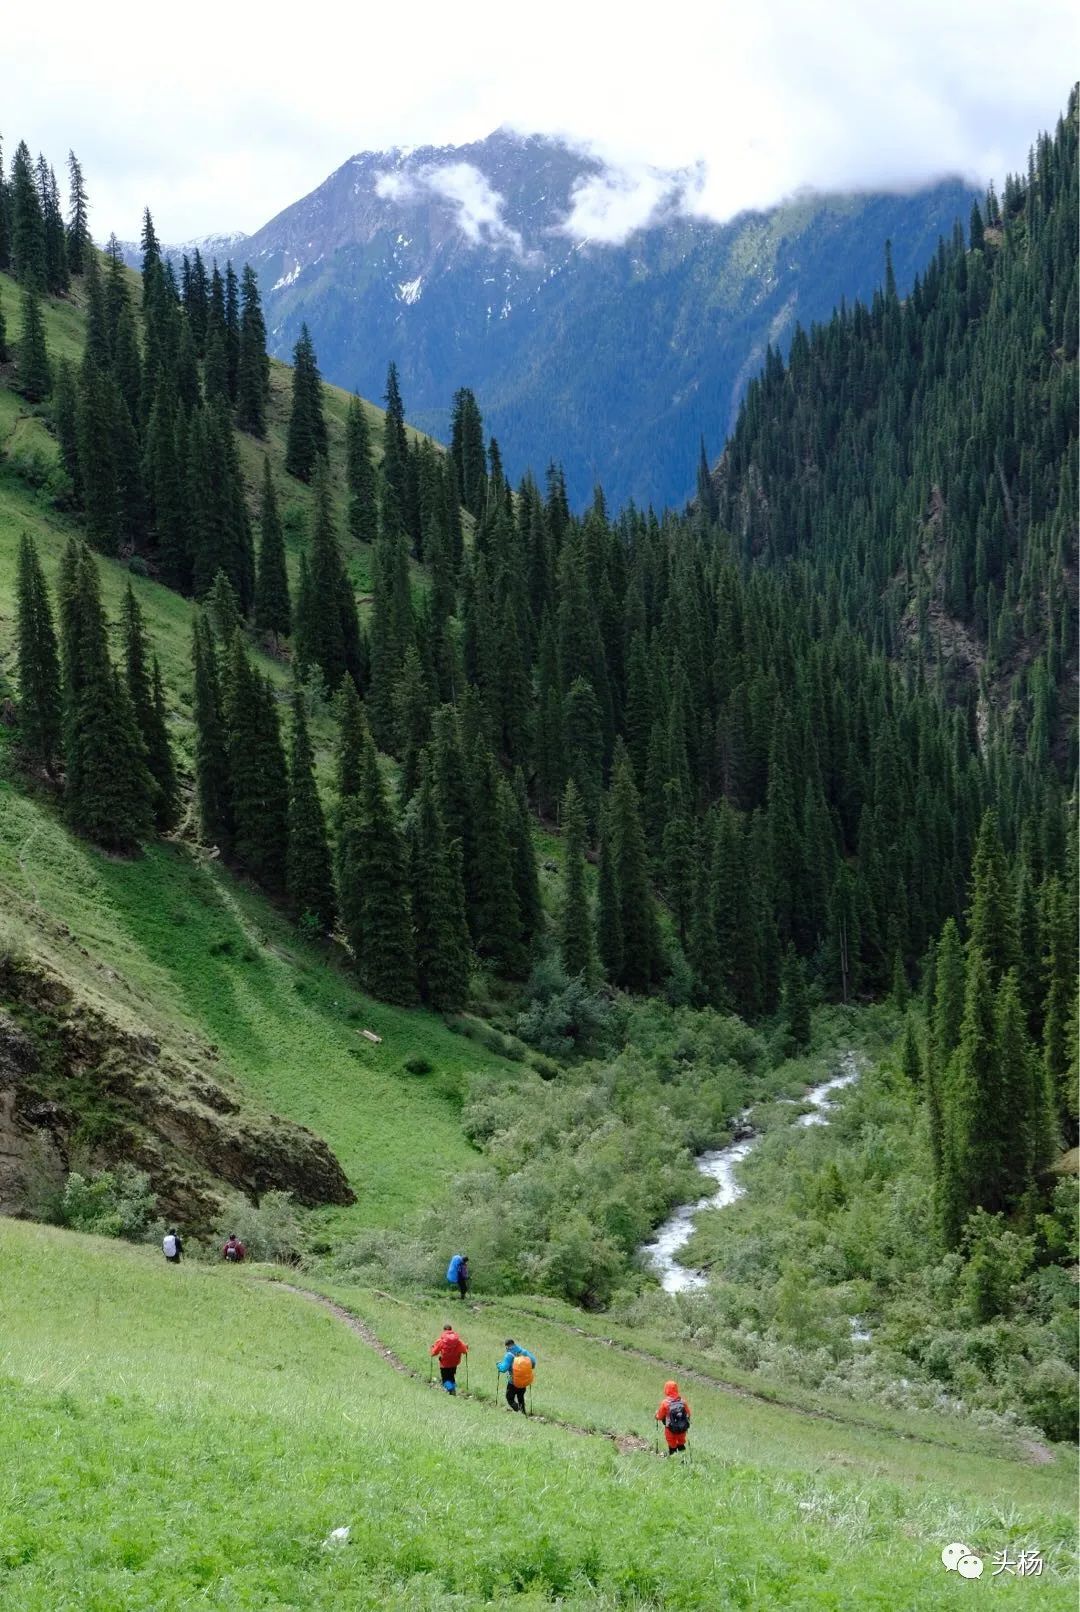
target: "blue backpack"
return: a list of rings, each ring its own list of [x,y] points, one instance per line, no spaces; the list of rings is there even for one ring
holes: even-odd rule
[[[451,1284],[456,1284],[458,1280],[460,1268],[463,1260],[463,1256],[459,1254],[455,1254],[451,1260],[447,1272],[447,1282]]]

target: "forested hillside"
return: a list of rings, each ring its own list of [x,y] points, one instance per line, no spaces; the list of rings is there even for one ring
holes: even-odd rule
[[[771,356],[714,478],[703,464],[696,507],[685,515],[609,511],[602,494],[577,518],[558,465],[511,487],[472,390],[455,392],[448,453],[408,433],[396,367],[388,370],[385,415],[327,392],[309,334],[301,332],[290,377],[270,371],[255,277],[165,262],[147,214],[141,283],[89,247],[84,210],[60,221],[49,169],[20,147],[0,200],[0,253],[13,353],[4,405],[13,424],[4,470],[19,537],[10,733],[12,777],[54,827],[57,813],[81,842],[164,870],[159,837],[220,862],[247,898],[276,906],[265,932],[316,949],[341,990],[451,1019],[471,1009],[516,1034],[481,1033],[521,1069],[471,1069],[446,1096],[488,1168],[456,1201],[494,1282],[603,1302],[643,1281],[634,1248],[692,1179],[687,1152],[712,1142],[747,1101],[785,1088],[784,1061],[812,1045],[814,1009],[853,1008],[887,996],[906,1018],[901,1069],[878,1121],[896,1139],[866,1174],[923,1193],[925,1242],[903,1254],[915,1270],[944,1257],[973,1270],[980,1320],[1004,1313],[984,1227],[1021,1240],[1015,1266],[1051,1317],[1000,1346],[1014,1363],[1005,1388],[980,1364],[970,1394],[997,1409],[1019,1400],[1024,1350],[1052,1368],[1044,1419],[1068,1433],[1060,1380],[1067,1218],[1046,1171],[1075,1135],[1076,861],[1070,713],[1075,672],[1076,100],[1057,133],[937,258],[904,302],[893,285],[793,342],[790,366]],[[424,1270],[445,1218],[439,1198],[425,1220],[381,1240],[378,1258]],[[305,1068],[290,1093],[306,1117],[309,1085],[325,1128],[372,1101]],[[446,1026],[420,1014],[393,1022],[420,1025],[441,1069],[451,1063]],[[271,1083],[260,1059],[247,1051],[247,1079]],[[624,1190],[629,1159],[642,1184],[634,1202]],[[876,1267],[883,1306],[897,1273]]]

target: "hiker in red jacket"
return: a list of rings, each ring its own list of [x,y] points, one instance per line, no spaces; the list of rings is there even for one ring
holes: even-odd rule
[[[656,1420],[663,1425],[668,1455],[671,1456],[685,1449],[690,1420],[690,1406],[680,1395],[678,1385],[675,1381],[668,1381],[665,1385],[663,1398],[656,1413]]]
[[[236,1263],[242,1262],[246,1256],[246,1248],[234,1232],[226,1241],[222,1249],[222,1259],[227,1262]]]
[[[442,1332],[431,1347],[430,1355],[439,1359],[442,1387],[448,1394],[456,1394],[456,1370],[462,1359],[468,1352],[468,1347],[456,1332],[450,1323],[446,1323]]]

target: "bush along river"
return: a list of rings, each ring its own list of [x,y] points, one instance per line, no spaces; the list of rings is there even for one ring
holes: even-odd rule
[[[716,1183],[715,1190],[692,1203],[680,1207],[659,1228],[653,1241],[643,1246],[643,1252],[666,1292],[676,1293],[704,1287],[708,1279],[704,1272],[688,1268],[678,1261],[678,1253],[690,1241],[697,1216],[706,1210],[726,1207],[743,1195],[745,1190],[736,1179],[736,1169],[752,1150],[760,1138],[750,1127],[750,1109],[737,1116],[734,1125],[735,1140],[724,1148],[708,1151],[698,1156],[696,1163],[703,1176]],[[803,1127],[828,1124],[828,1112],[834,1093],[858,1079],[859,1069],[854,1053],[848,1051],[840,1059],[841,1072],[809,1090],[805,1098],[813,1107],[794,1122]]]

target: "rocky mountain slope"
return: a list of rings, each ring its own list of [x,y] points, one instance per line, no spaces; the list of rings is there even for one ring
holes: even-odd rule
[[[316,188],[233,249],[257,268],[275,353],[287,357],[306,320],[325,376],[371,397],[381,394],[388,359],[396,360],[411,421],[445,439],[454,388],[472,386],[513,477],[554,457],[564,463],[572,501],[580,506],[600,479],[611,502],[678,503],[692,490],[700,434],[713,449],[723,441],[746,383],[761,366],[767,342],[785,347],[796,324],[827,318],[841,298],[868,297],[881,279],[885,241],[890,238],[901,292],[927,263],[941,234],[970,212],[971,191],[956,179],[907,195],[809,196],[719,225],[686,211],[694,175],[657,173],[652,220],[616,245],[604,240],[626,196],[598,161],[552,138],[501,131],[468,146],[358,153]]]

